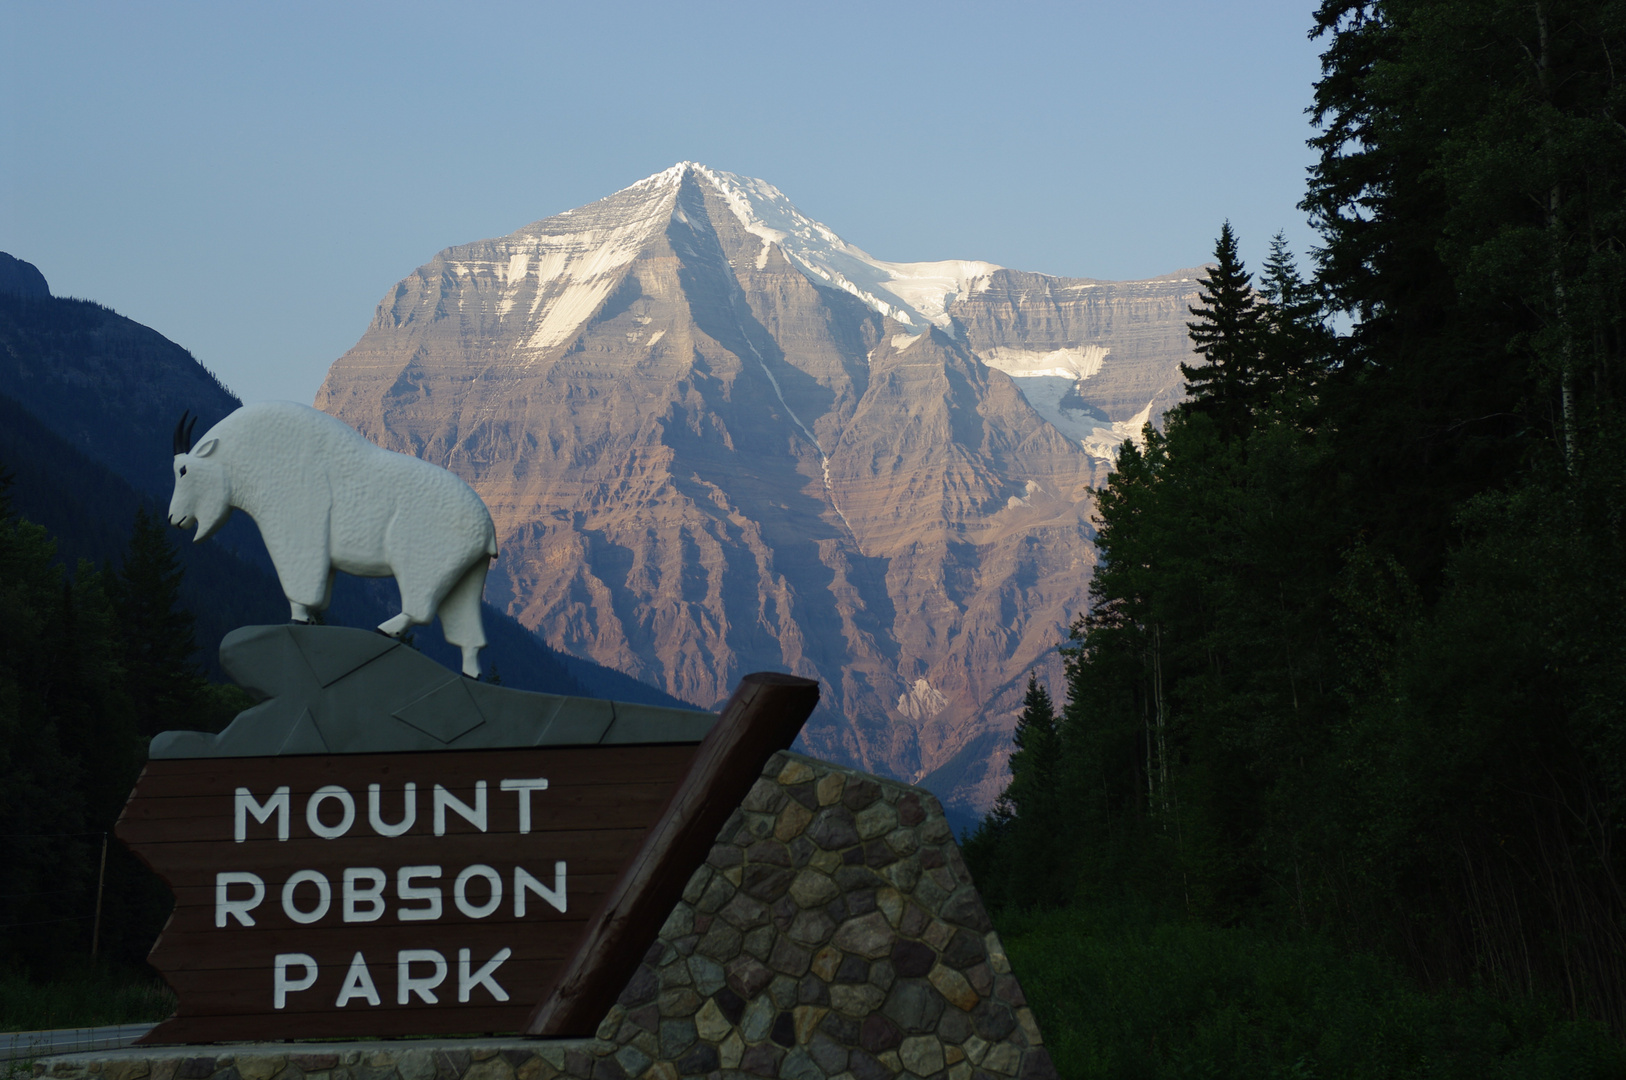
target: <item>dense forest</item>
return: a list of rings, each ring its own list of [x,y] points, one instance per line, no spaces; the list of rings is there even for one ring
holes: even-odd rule
[[[8,476],[0,476],[0,864],[6,868],[0,900],[0,958],[6,971],[37,979],[62,975],[81,966],[93,951],[102,963],[140,967],[172,904],[166,888],[108,834],[146,758],[146,741],[172,726],[216,731],[253,700],[238,687],[208,682],[196,662],[193,619],[180,603],[181,574],[170,531],[159,517],[138,510],[127,548],[118,563],[99,566],[82,560],[71,575],[57,558],[56,543],[44,529],[12,514]]]
[[[1070,628],[1064,694],[1030,682],[1005,797],[966,845],[990,904],[1007,909],[1126,907],[1199,926],[1264,928],[1398,964],[1424,990],[1542,1001],[1626,1036],[1626,620],[1626,4],[1616,0],[1325,0],[1313,22],[1324,49],[1311,112],[1317,156],[1302,204],[1322,238],[1304,274],[1279,237],[1256,278],[1241,262],[1227,222],[1192,318],[1188,400],[1120,452],[1112,480],[1097,493],[1100,557],[1089,611]]]

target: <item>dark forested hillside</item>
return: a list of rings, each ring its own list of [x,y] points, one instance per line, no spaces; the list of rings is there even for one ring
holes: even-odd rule
[[[185,408],[201,418],[200,429],[206,429],[242,403],[184,349],[153,330],[91,301],[55,297],[23,296],[0,292],[0,389],[93,460],[104,464],[140,492],[168,497],[172,453],[167,435]]]
[[[125,480],[80,452],[11,398],[0,393],[0,462],[12,477],[11,504],[22,516],[46,529],[54,541],[58,561],[69,569],[86,559],[94,566],[118,562],[128,545],[135,516],[141,508],[159,516],[163,504],[134,490]],[[183,543],[179,533],[173,533],[173,548],[184,574],[180,601],[195,615],[197,639],[206,665],[214,663],[211,653],[225,633],[242,625],[281,621],[287,617],[286,605],[273,573],[239,558],[225,545]]]
[[[1402,962],[1422,984],[1548,1001],[1626,1032],[1626,562],[1626,67],[1626,3],[1456,0],[1326,2],[1315,16],[1326,49],[1313,103],[1318,157],[1304,203],[1324,239],[1305,281],[1279,242],[1257,280],[1240,263],[1226,225],[1191,330],[1204,355],[1188,372],[1190,398],[1138,446],[1126,444],[1098,501],[1101,556],[1089,614],[1071,628],[1064,702],[1030,692],[1006,799],[967,846],[980,881],[996,903],[1012,907],[1126,903],[1216,927],[1261,926],[1319,935]]]
[[[22,292],[0,289],[0,463],[14,474],[13,506],[22,516],[48,528],[63,564],[116,562],[128,542],[135,513],[142,506],[160,518],[172,487],[169,431],[185,409],[199,416],[201,431],[241,404],[189,352],[150,329],[92,302],[51,297],[43,288]],[[183,569],[182,601],[195,617],[201,662],[220,678],[214,653],[222,636],[239,625],[286,620],[287,607],[255,525],[240,514],[203,545],[177,543]],[[485,616],[489,645],[483,657],[510,687],[548,692],[581,693],[658,704],[681,704],[654,688],[588,662],[568,662],[508,617],[487,606]],[[393,583],[340,576],[327,620],[339,625],[374,626],[392,614],[397,600]],[[416,631],[414,644],[448,666],[458,667],[457,651],[443,642],[437,625]]]

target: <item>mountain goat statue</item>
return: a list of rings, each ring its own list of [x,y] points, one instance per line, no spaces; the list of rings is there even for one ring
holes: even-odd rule
[[[481,614],[481,597],[490,559],[497,554],[493,521],[481,498],[459,477],[428,462],[377,447],[344,423],[313,408],[285,401],[242,406],[208,430],[194,447],[191,436],[198,419],[183,415],[174,433],[174,491],[168,514],[170,523],[183,529],[196,525],[195,543],[217,533],[235,508],[245,511],[258,525],[296,622],[306,622],[329,604],[335,571],[370,577],[395,576],[401,596],[402,611],[377,627],[392,638],[439,615],[446,641],[461,648],[463,674],[479,678],[479,651],[486,643]]]

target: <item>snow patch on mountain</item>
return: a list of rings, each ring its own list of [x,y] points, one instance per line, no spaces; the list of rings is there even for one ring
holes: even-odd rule
[[[1093,456],[1112,460],[1124,439],[1138,436],[1152,408],[1151,402],[1132,419],[1114,423],[1098,410],[1086,404],[1078,394],[1078,384],[1099,373],[1110,351],[1099,344],[1045,351],[1000,347],[983,350],[976,354],[987,366],[1010,375],[1029,404],[1047,421]]]
[[[489,258],[470,258],[467,248],[446,265],[446,273],[496,284],[496,314],[505,320],[526,300],[523,347],[537,356],[570,341],[609,297],[624,270],[667,222],[683,216],[676,196],[686,176],[693,175],[717,193],[747,232],[762,241],[755,263],[762,270],[775,246],[815,284],[842,289],[880,313],[911,328],[890,338],[893,349],[908,349],[932,325],[954,331],[948,308],[959,298],[983,291],[999,265],[969,259],[907,263],[883,261],[848,243],[827,226],[803,214],[773,184],[682,161],[599,202],[537,222],[504,239]],[[984,364],[1012,376],[1026,399],[1042,417],[1091,454],[1111,459],[1122,439],[1138,435],[1144,416],[1114,424],[1078,396],[1077,384],[1098,374],[1109,353],[1105,346],[1091,345],[1047,350],[998,347],[977,352]],[[460,306],[469,294],[460,291]]]
[[[509,318],[528,294],[529,302],[521,312],[528,324],[522,346],[527,350],[546,351],[570,340],[606,299],[619,281],[621,269],[631,263],[653,234],[671,218],[677,188],[656,193],[656,198],[632,202],[635,211],[604,212],[600,203],[535,223],[498,242],[490,258],[469,258],[470,248],[455,249],[460,257],[448,260],[444,272],[496,284],[495,311],[499,318]],[[561,228],[560,218],[570,218],[568,228]]]
[[[1042,351],[1003,347],[981,350],[977,354],[984,364],[1018,378],[1045,376],[1067,377],[1076,381],[1090,378],[1099,372],[1109,352],[1108,348],[1097,344],[1079,347]]]
[[[1143,445],[1142,438],[1144,426],[1150,421],[1155,401],[1149,401],[1146,406],[1130,419],[1113,423],[1106,427],[1100,428],[1080,441],[1087,452],[1096,457],[1115,460],[1118,449],[1125,440],[1132,440],[1138,445]]]
[[[1091,345],[1045,351],[1001,347],[983,350],[976,354],[986,365],[1010,375],[1027,401],[1043,418],[1093,456],[1113,461],[1123,440],[1138,438],[1153,409],[1153,401],[1128,420],[1113,422],[1106,415],[1085,403],[1078,393],[1079,384],[1098,373],[1110,352],[1105,346]]]
[[[934,688],[923,678],[918,678],[907,691],[898,698],[896,708],[899,713],[913,720],[922,721],[928,719],[944,709],[948,704],[948,699],[939,691]]]
[[[748,233],[759,238],[763,245],[756,258],[757,269],[765,268],[770,246],[777,245],[790,261],[817,284],[846,291],[880,313],[908,325],[950,327],[947,309],[958,296],[986,289],[988,276],[1002,267],[987,262],[962,260],[909,263],[881,261],[846,241],[823,224],[802,214],[779,189],[761,180],[712,169],[686,161],[634,185],[678,185],[687,170],[711,182]]]
[[[1025,483],[1023,496],[1010,496],[1007,501],[1007,509],[1013,510],[1025,506],[1030,506],[1032,497],[1037,494],[1043,493],[1043,488],[1035,481],[1030,479]]]

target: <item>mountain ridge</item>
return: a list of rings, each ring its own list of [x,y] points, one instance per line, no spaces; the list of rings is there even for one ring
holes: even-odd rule
[[[884,263],[804,216],[792,220],[773,187],[683,162],[607,197],[494,239],[446,248],[386,294],[361,340],[332,366],[315,402],[387,447],[421,455],[463,475],[491,506],[503,550],[486,595],[558,649],[634,674],[692,702],[714,703],[744,671],[773,667],[822,680],[826,702],[803,736],[809,749],[907,779],[939,775],[940,794],[963,809],[988,805],[1002,784],[1003,750],[986,732],[1009,732],[1028,669],[1060,675],[1054,646],[1086,602],[1093,552],[1089,489],[1105,478],[1116,443],[1179,398],[1178,361],[1190,357],[1183,324],[1197,284],[1174,277],[1130,284],[1058,279],[965,260],[966,278],[926,274],[948,263]],[[915,290],[901,307],[877,292],[902,280]],[[870,269],[870,278],[854,282],[836,256]],[[849,286],[808,268],[822,258]]]

